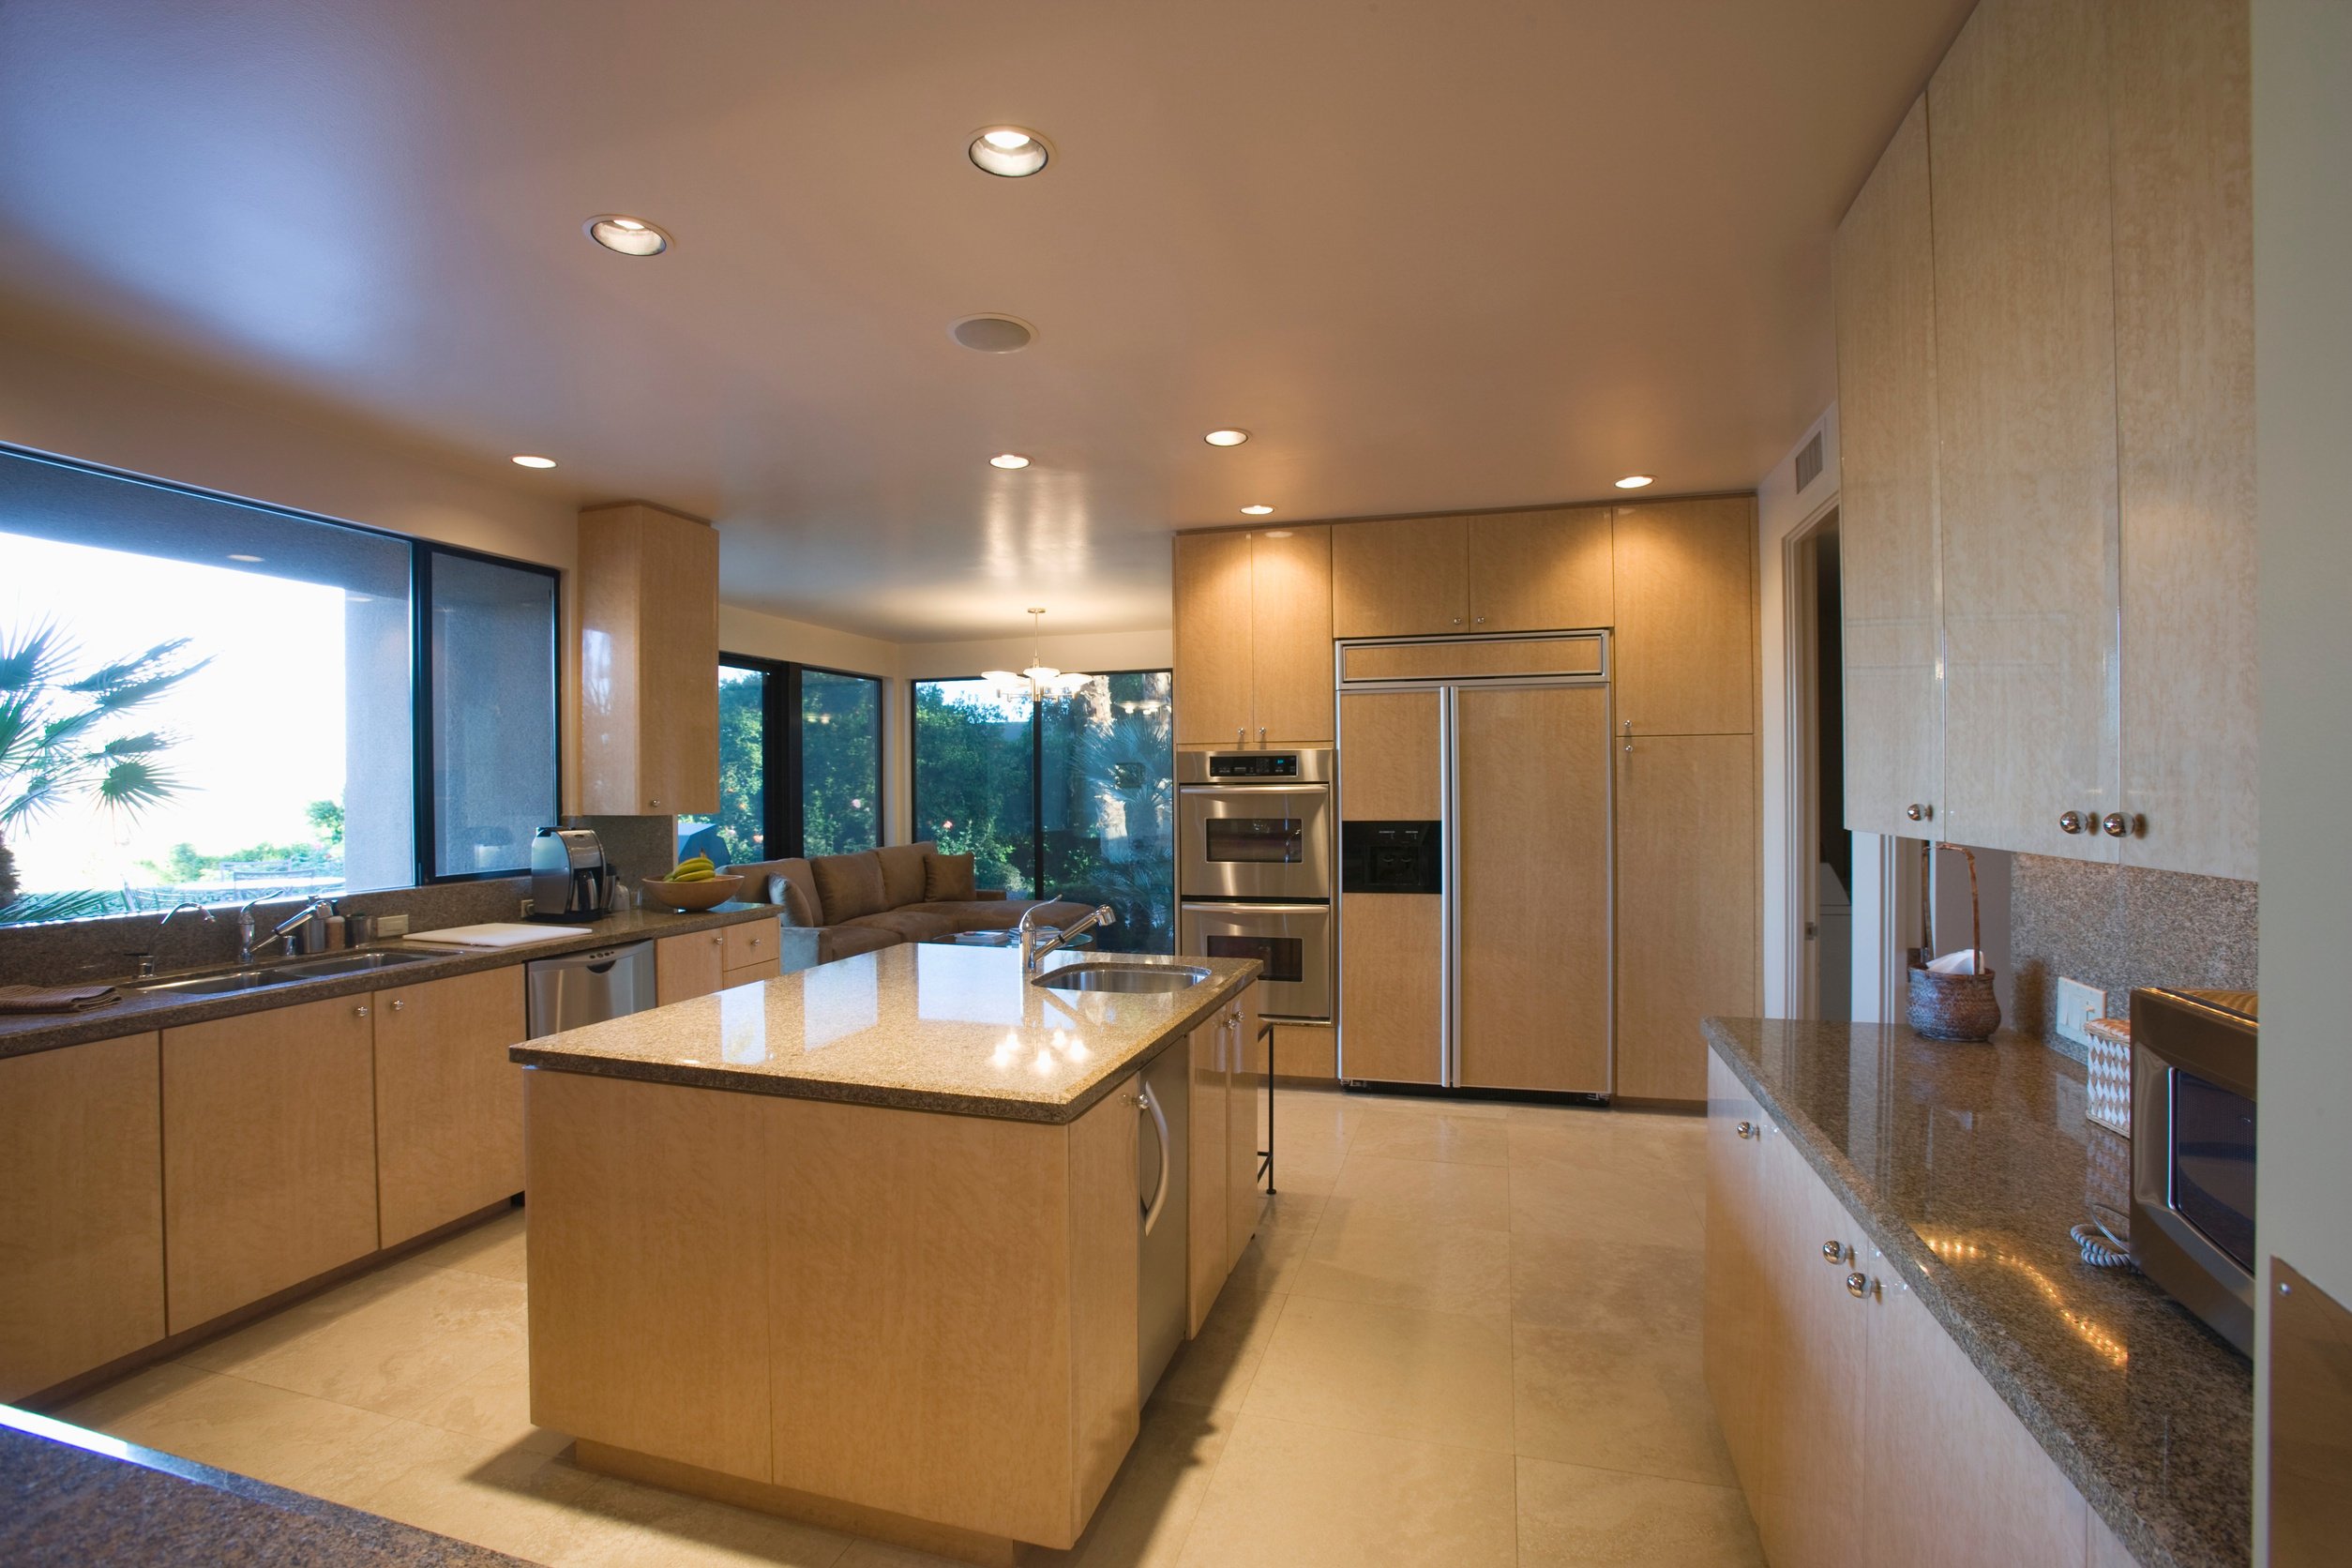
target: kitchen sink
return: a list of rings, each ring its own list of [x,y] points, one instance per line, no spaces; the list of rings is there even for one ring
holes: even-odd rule
[[[1186,966],[1162,966],[1089,962],[1061,967],[1036,977],[1032,984],[1051,988],[1080,991],[1138,992],[1171,992],[1186,989],[1211,977],[1208,970]]]
[[[223,995],[377,971],[422,961],[443,955],[380,951],[365,951],[246,968],[184,978],[140,983],[134,988],[145,992],[159,992],[188,996]]]

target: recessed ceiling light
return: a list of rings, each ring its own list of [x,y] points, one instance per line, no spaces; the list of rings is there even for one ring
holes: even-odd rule
[[[1263,516],[1272,514],[1274,508],[1270,505],[1260,504],[1242,506],[1240,510],[1244,515],[1254,516]]]
[[[969,155],[974,166],[996,176],[1014,178],[1031,175],[1046,168],[1051,151],[1041,136],[1021,127],[1000,126],[984,128],[970,143]]]
[[[1210,445],[1222,447],[1238,446],[1250,439],[1248,431],[1237,429],[1222,429],[1210,431],[1202,438]]]
[[[255,554],[244,553],[230,553],[227,558],[233,561],[247,563],[258,563],[263,561],[264,557]]]
[[[1012,453],[1003,453],[988,459],[990,465],[1001,469],[1013,470],[1024,468],[1030,465],[1031,460],[1023,455]]]
[[[1036,328],[1021,319],[999,313],[982,313],[959,319],[949,325],[949,334],[958,343],[976,352],[997,354],[1015,352],[1026,348],[1036,337]]]
[[[532,469],[550,469],[557,465],[555,460],[543,456],[524,454],[514,456],[511,460],[515,464]]]
[[[1631,475],[1615,481],[1616,488],[1633,490],[1646,487],[1654,482],[1654,476],[1644,475]]]
[[[642,219],[618,215],[600,215],[590,219],[583,227],[587,235],[602,247],[621,254],[636,257],[647,257],[661,254],[671,243],[671,236],[663,230]]]

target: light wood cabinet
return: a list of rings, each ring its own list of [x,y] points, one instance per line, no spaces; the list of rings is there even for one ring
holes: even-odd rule
[[[1842,469],[1837,526],[1843,621],[1844,714],[1850,743],[1845,748],[1845,822],[1852,829],[1884,835],[1932,836],[1942,788],[1942,694],[1938,648],[1935,275],[1929,186],[1927,102],[1923,95],[1913,105],[1838,230],[1834,256]]]
[[[1184,746],[1329,745],[1333,735],[1331,527],[1316,525],[1272,531],[1180,535],[1175,539],[1174,592],[1176,741]]]
[[[589,814],[644,816],[715,811],[718,808],[717,695],[718,536],[709,523],[641,502],[585,509],[579,518],[578,600],[580,622],[579,694],[580,810]]]
[[[723,929],[691,932],[656,939],[655,954],[657,1005],[662,1005],[711,994],[724,988],[726,940]]]
[[[374,1104],[380,1243],[388,1247],[523,1191],[522,1068],[508,1060],[507,1050],[525,1037],[524,988],[520,970],[509,966],[376,992],[373,997]]]
[[[1706,1079],[1699,1021],[1706,1016],[1754,1016],[1758,1009],[1756,785],[1754,737],[1749,735],[1637,735],[1617,747],[1616,1093],[1624,1096],[1694,1101],[1704,1098]]]
[[[2116,626],[2118,559],[2113,267],[2104,0],[1985,0],[1972,15],[1929,84],[1931,175],[1935,214],[1936,387],[1946,678],[1940,836],[1983,847],[2116,860],[2114,840],[2061,833],[2058,818],[2068,808],[2101,814],[2118,808]]]
[[[1610,626],[1614,612],[1614,563],[1610,507],[1595,505],[1471,516],[1467,520],[1469,630],[1490,633],[1586,628]]]
[[[1755,610],[1756,511],[1753,497],[1741,496],[1620,505],[1613,513],[1616,634],[1613,648],[1618,718],[1636,735],[1753,733],[1757,698]]]
[[[1441,1009],[1444,954],[1443,898],[1438,895],[1342,894],[1340,899],[1340,1073],[1357,1080],[1431,1083],[1439,1081],[1444,1028]],[[1442,816],[1444,739],[1440,697],[1436,691],[1349,693],[1341,699],[1344,765],[1339,785],[1342,820],[1434,820]]]
[[[1765,1121],[1753,1095],[1712,1052],[1707,1054],[1708,1110],[1705,1168],[1705,1266],[1703,1274],[1702,1329],[1705,1381],[1736,1473],[1762,1532],[1764,1503],[1774,1488],[1769,1472],[1776,1456],[1767,1439],[1767,1417],[1779,1362],[1770,1350],[1779,1335],[1764,1277],[1768,1262]]]
[[[319,1001],[162,1031],[160,1047],[168,1332],[176,1334],[364,1256],[379,1245],[370,998],[363,995]]]
[[[778,927],[774,920],[752,920],[726,926],[720,929],[722,969],[729,972],[746,968],[775,962],[777,956]]]
[[[1609,694],[1604,686],[1463,688],[1456,697],[1460,1006],[1459,1075],[1467,1086],[1606,1093],[1609,1085]]]
[[[1222,1289],[1230,1266],[1226,1239],[1229,1222],[1227,1099],[1230,1075],[1227,1053],[1233,1027],[1230,1003],[1191,1031],[1187,1045],[1192,1063],[1188,1130],[1187,1202],[1187,1338],[1197,1335]]]
[[[1468,519],[1456,515],[1348,523],[1335,528],[1332,543],[1334,637],[1338,638],[1439,635],[1469,631]]]
[[[1256,987],[1253,982],[1229,1005],[1233,1023],[1229,1046],[1226,1108],[1227,1272],[1236,1265],[1257,1229],[1262,1212],[1262,1194],[1259,1182],[1259,1086],[1263,1080],[1250,1072],[1248,1055],[1261,1026]]]
[[[99,1366],[165,1336],[165,1310],[158,1036],[151,1032],[0,1061],[0,1402],[12,1402]]]

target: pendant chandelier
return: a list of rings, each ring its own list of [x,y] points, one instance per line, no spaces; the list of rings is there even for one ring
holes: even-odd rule
[[[1026,611],[1033,617],[1033,663],[1021,671],[1000,670],[983,671],[981,677],[1009,694],[1027,693],[1033,700],[1042,701],[1045,697],[1072,694],[1094,679],[1086,673],[1063,671],[1045,663],[1042,655],[1042,607]]]

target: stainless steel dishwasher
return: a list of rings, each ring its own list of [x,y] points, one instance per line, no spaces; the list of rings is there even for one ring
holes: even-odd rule
[[[1136,1101],[1140,1123],[1137,1142],[1138,1216],[1138,1357],[1140,1396],[1147,1401],[1184,1338],[1187,1325],[1188,1186],[1191,1052],[1187,1037],[1180,1036],[1142,1068]]]
[[[525,967],[527,1001],[527,1036],[532,1039],[652,1009],[656,1004],[656,968],[653,942],[639,942],[530,961]]]

